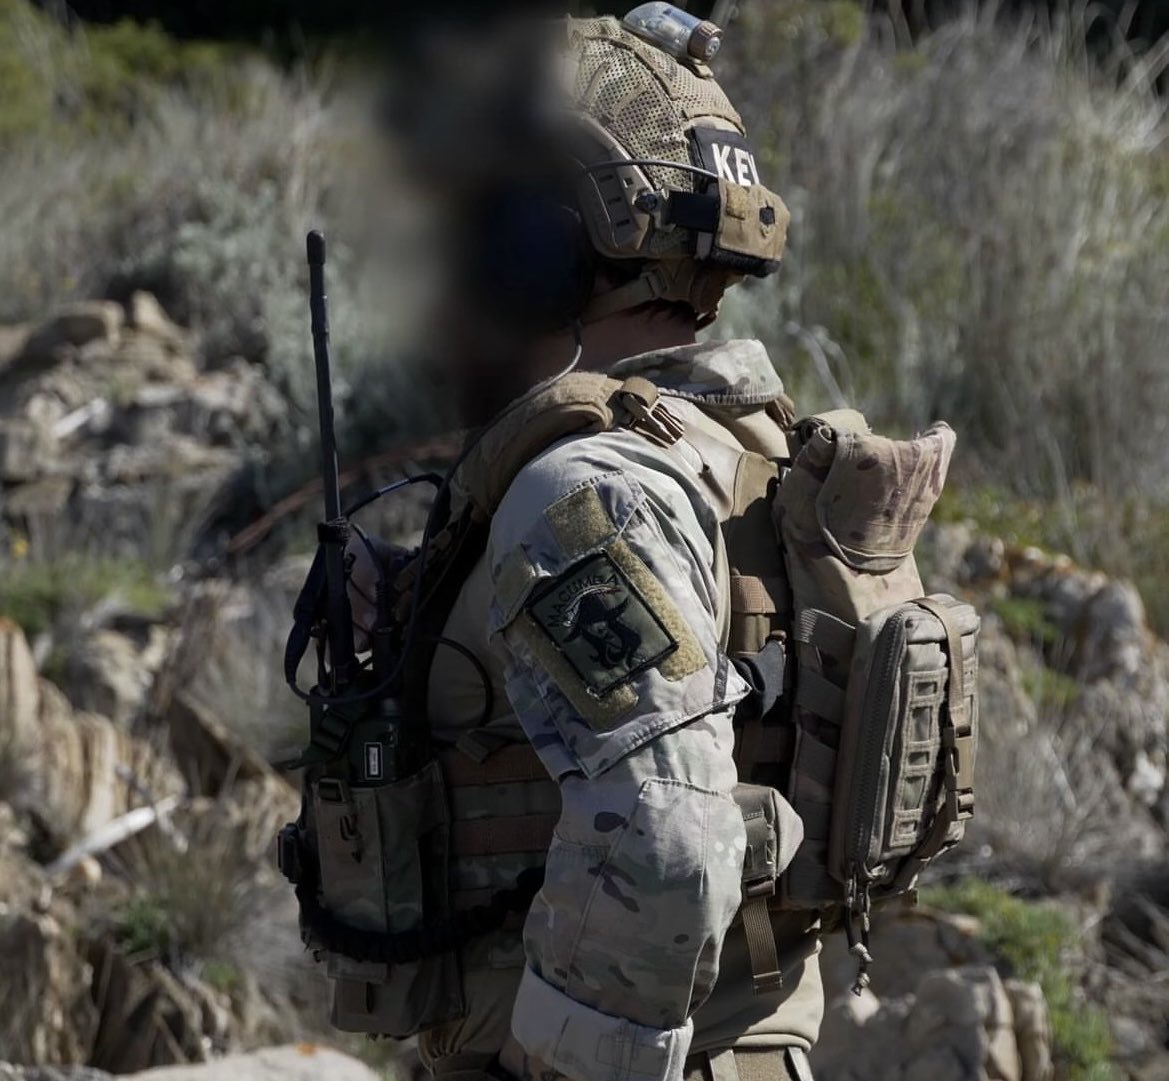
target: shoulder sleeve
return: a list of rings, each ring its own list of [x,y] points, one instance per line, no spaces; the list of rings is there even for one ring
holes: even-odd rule
[[[523,686],[514,688],[513,705],[553,775],[575,768],[590,776],[599,773],[650,739],[695,718],[736,703],[747,689],[719,646],[717,624],[719,598],[715,562],[721,555],[717,519],[663,452],[649,453],[639,437],[620,434],[584,437],[561,444],[522,470],[493,520],[490,553],[494,586],[490,631],[503,637]],[[527,708],[533,692],[540,700],[538,709]],[[557,755],[552,746],[558,741],[569,754]]]
[[[513,1033],[527,1051],[579,1081],[631,1078],[677,1081],[693,1031],[689,1017],[714,985],[722,940],[739,904],[744,835],[742,818],[730,794],[736,782],[731,711],[747,689],[719,647],[716,627],[718,523],[668,464],[605,435],[561,444],[522,472],[493,522],[491,555],[495,595],[490,621],[509,653],[508,694],[527,734],[561,788],[562,810],[549,853],[544,887],[532,906],[524,936],[528,964],[513,1017]]]

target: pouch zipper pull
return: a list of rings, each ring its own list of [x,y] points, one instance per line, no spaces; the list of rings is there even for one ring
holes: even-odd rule
[[[851,988],[853,995],[860,996],[871,983],[869,969],[873,961],[869,948],[871,921],[871,909],[870,888],[867,882],[858,889],[858,877],[854,871],[849,878],[846,890],[846,901],[845,930],[849,948],[849,954],[857,960],[857,976]],[[857,937],[853,920],[859,917],[861,937]]]

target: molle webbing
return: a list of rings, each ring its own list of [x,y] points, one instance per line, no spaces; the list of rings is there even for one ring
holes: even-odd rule
[[[448,791],[452,797],[451,852],[456,860],[482,861],[500,857],[507,859],[519,858],[522,863],[538,869],[551,844],[558,814],[533,812],[515,815],[479,815],[469,818],[460,809],[468,804],[486,809],[490,807],[503,786],[547,786],[555,802],[559,801],[559,791],[530,744],[506,744],[479,759],[456,747],[440,752],[439,759]],[[498,891],[492,887],[452,888],[452,902],[457,913],[491,906]],[[513,909],[504,914],[500,927],[511,932],[522,926],[525,911]],[[523,805],[530,806],[539,802],[530,795],[523,795]]]
[[[439,759],[445,782],[456,806],[468,801],[464,798],[478,789],[486,793],[481,806],[490,807],[492,794],[485,791],[507,785],[543,785],[559,791],[532,747],[527,744],[510,744],[481,761],[477,761],[458,749],[440,752]],[[487,815],[457,818],[452,823],[452,852],[458,859],[519,853],[545,853],[549,848],[558,813],[537,812],[512,815]]]
[[[771,1049],[745,1047],[733,1049],[729,1048],[697,1053],[688,1057],[684,1065],[683,1081],[811,1081],[812,1077],[806,1053],[799,1048]]]
[[[730,512],[723,528],[730,574],[729,589],[730,620],[727,653],[734,659],[762,658],[770,642],[779,645],[771,651],[776,661],[764,675],[781,684],[766,697],[777,705],[765,713],[750,716],[737,725],[735,758],[741,780],[783,786],[782,774],[791,755],[790,711],[786,693],[789,682],[784,649],[792,611],[790,590],[771,514],[771,503],[779,475],[777,463],[752,452],[740,452],[736,468]]]

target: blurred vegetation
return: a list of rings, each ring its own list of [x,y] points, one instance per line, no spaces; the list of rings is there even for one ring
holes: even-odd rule
[[[70,554],[52,562],[26,558],[0,567],[0,614],[18,623],[31,638],[79,616],[100,601],[120,607],[151,618],[162,614],[170,600],[170,593],[154,572],[144,564],[133,560]]]
[[[1169,637],[1169,548],[1163,542],[1169,535],[1169,506],[1155,489],[1121,496],[1111,485],[1080,482],[1046,499],[1012,493],[1004,484],[963,483],[963,474],[959,471],[956,483],[945,490],[934,511],[935,520],[946,522],[969,522],[983,533],[1003,539],[1010,546],[1035,546],[1049,551],[1066,552],[1082,564],[1134,582],[1141,594],[1152,626],[1162,637]],[[1141,447],[1139,455],[1150,459],[1162,454],[1162,447],[1150,445]]]
[[[5,107],[0,113],[0,148],[22,136],[48,133],[65,140],[78,131],[116,138],[124,132],[169,90],[178,87],[193,89],[213,84],[240,53],[237,47],[220,43],[176,41],[153,23],[141,24],[126,20],[72,34],[22,0],[0,0],[0,97]]]
[[[855,402],[879,431],[908,435],[942,416],[960,433],[950,487],[938,512],[943,518],[965,519],[1006,540],[1066,552],[1078,561],[1136,581],[1157,630],[1169,629],[1169,389],[1169,303],[1169,161],[1165,99],[1155,89],[1166,63],[1165,50],[1141,54],[1120,43],[1102,56],[1084,46],[1100,10],[1082,3],[1011,23],[1001,8],[973,9],[915,40],[894,12],[864,17],[848,0],[746,5],[720,59],[720,72],[766,162],[765,174],[793,210],[789,249],[781,274],[729,294],[717,330],[762,337],[803,411]]]
[[[303,236],[311,226],[328,225],[338,403],[368,429],[417,431],[432,422],[434,408],[411,384],[401,357],[417,305],[413,292],[422,274],[392,282],[372,269],[370,255],[412,212],[394,196],[394,175],[369,120],[367,75],[322,58],[309,68],[280,69],[257,52],[219,43],[177,42],[156,27],[126,21],[109,26],[65,27],[22,0],[0,0],[0,153],[5,161],[0,186],[0,323],[37,320],[62,300],[91,297],[127,298],[135,288],[154,292],[172,318],[196,331],[202,361],[213,366],[238,356],[266,365],[291,404],[289,442],[301,454],[311,448],[314,392],[305,300]]]
[[[271,876],[261,873],[269,864],[270,824],[262,813],[256,822],[243,822],[230,812],[227,792],[215,802],[160,829],[151,830],[132,839],[120,856],[132,891],[113,906],[108,916],[116,942],[133,958],[158,958],[173,966],[196,963],[211,970],[211,976],[227,985],[239,977],[231,972],[234,951],[281,889]]]
[[[1117,1076],[1109,1060],[1111,1045],[1106,1016],[1088,1005],[1072,976],[1078,954],[1079,932],[1066,912],[1054,904],[1027,902],[974,877],[951,887],[935,887],[922,891],[921,903],[940,910],[974,916],[979,922],[979,937],[996,958],[1002,975],[1037,982],[1043,990],[1049,1006],[1057,1077],[1073,1081],[1110,1081]]]

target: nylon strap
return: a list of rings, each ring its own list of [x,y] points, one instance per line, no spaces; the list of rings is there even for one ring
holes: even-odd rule
[[[685,425],[669,411],[657,386],[643,376],[633,376],[625,379],[615,396],[627,415],[623,426],[641,435],[651,441],[667,448],[677,443],[685,433]]]
[[[711,1081],[740,1081],[733,1050],[729,1049],[707,1053]]]
[[[695,1053],[688,1057],[684,1065],[683,1081],[813,1081],[806,1054],[800,1047],[784,1048],[749,1048],[721,1049]]]
[[[751,966],[753,989],[756,995],[773,993],[781,990],[783,981],[778,959],[777,947],[767,904],[772,893],[768,894],[747,899],[741,908],[741,913]]]
[[[836,775],[837,753],[835,749],[812,736],[806,730],[800,734],[798,770],[800,776],[808,778],[827,792],[832,793]]]
[[[731,611],[737,614],[757,614],[774,615],[782,610],[778,599],[784,596],[786,585],[783,579],[759,577],[732,573],[730,579],[730,593]]]
[[[942,625],[946,636],[949,674],[948,685],[948,705],[950,724],[956,728],[960,728],[967,724],[964,661],[961,632],[950,610],[933,598],[918,598],[914,603],[934,615]]]
[[[772,1050],[745,1050],[734,1055],[740,1081],[774,1081],[778,1078],[782,1081],[796,1081],[789,1067],[784,1051],[777,1049]]]
[[[462,858],[528,852],[546,852],[550,846],[554,828],[559,816],[555,814],[532,814],[456,821],[451,823],[451,849],[456,858]]]
[[[844,714],[845,692],[813,668],[804,665],[797,678],[796,705],[838,726],[842,723]]]
[[[457,749],[442,752],[438,755],[447,786],[453,788],[506,784],[550,780],[549,775],[531,744],[513,744],[500,749],[480,763]]]
[[[796,641],[808,645],[841,661],[846,661],[851,657],[855,639],[855,627],[825,611],[806,607],[798,616],[793,627],[793,635]]]

